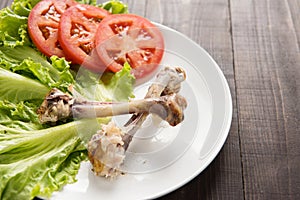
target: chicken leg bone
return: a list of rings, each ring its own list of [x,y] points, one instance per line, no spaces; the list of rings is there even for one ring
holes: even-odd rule
[[[183,97],[176,93],[169,95],[162,96],[157,98],[150,98],[138,100],[134,100],[127,102],[92,102],[86,101],[78,103],[73,103],[74,101],[71,96],[60,91],[55,88],[47,97],[47,106],[42,106],[38,111],[41,121],[49,121],[51,120],[56,121],[59,119],[69,118],[72,114],[76,118],[93,118],[106,117],[126,114],[139,113],[152,113],[157,115],[167,122],[172,126],[175,126],[183,120],[183,111],[186,107],[187,104],[185,99]],[[41,114],[43,109],[43,114]]]
[[[175,126],[183,120],[184,116],[183,111],[187,105],[186,101],[183,97],[176,93],[173,94],[162,96],[158,98],[150,98],[138,100],[134,100],[127,102],[85,102],[77,104],[73,104],[72,109],[73,116],[76,118],[89,118],[114,116],[119,115],[137,113],[150,113],[158,115],[159,117],[168,122],[171,126]]]
[[[96,175],[100,176],[111,177],[115,177],[121,173],[119,169],[123,162],[125,158],[125,153],[134,135],[141,126],[147,117],[149,112],[139,112],[141,113],[134,114],[124,126],[126,129],[125,133],[112,122],[107,125],[103,125],[101,130],[100,130],[93,136],[88,145],[89,159],[93,166],[93,170]],[[185,80],[186,76],[184,70],[178,67],[174,68],[170,67],[166,67],[159,72],[154,83],[150,86],[146,95],[144,99],[151,98],[156,98],[162,95],[171,95],[179,92],[181,86],[181,82]],[[186,108],[186,101],[179,103],[182,107]]]
[[[54,123],[58,121],[63,121],[71,117],[72,117],[73,109],[71,108],[77,106],[77,112],[80,106],[78,105],[85,106],[86,111],[89,106],[92,110],[98,103],[99,108],[101,104],[104,105],[109,105],[119,107],[126,104],[103,102],[90,102],[79,100],[74,98],[70,95],[59,90],[54,87],[46,96],[41,106],[37,111],[41,123]],[[170,94],[179,91],[180,87],[180,83],[185,79],[185,72],[180,68],[176,68],[166,67],[158,73],[156,80],[149,89],[147,94],[145,98],[154,97],[159,97],[162,93],[166,94]],[[113,113],[107,114],[109,113],[103,111],[103,109],[98,112],[98,116],[92,116],[94,117],[98,117],[111,116],[115,114]],[[130,119],[133,120],[138,117],[140,117],[144,114],[138,114]],[[76,116],[80,117],[80,113],[76,112]],[[130,124],[130,120],[129,120],[127,124]],[[89,115],[92,115],[92,111]],[[88,113],[84,114],[88,116]],[[142,113],[140,112],[137,110],[138,113]]]

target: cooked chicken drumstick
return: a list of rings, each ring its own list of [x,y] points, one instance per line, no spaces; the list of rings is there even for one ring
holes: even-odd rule
[[[175,126],[183,120],[183,111],[186,107],[187,104],[185,99],[180,95],[175,93],[170,95],[167,95],[156,98],[150,98],[139,100],[134,100],[127,102],[91,102],[87,101],[78,103],[74,102],[72,98],[68,95],[54,88],[47,98],[47,105],[49,109],[44,109],[45,112],[41,113],[41,109],[46,107],[41,107],[38,112],[41,121],[46,122],[51,121],[53,122],[59,119],[65,119],[71,117],[72,115],[76,118],[93,118],[106,117],[126,114],[139,113],[152,113],[157,115],[167,122],[172,126]],[[49,96],[55,97],[50,99]]]
[[[125,131],[120,129],[112,122],[104,126],[93,136],[88,144],[88,151],[89,159],[93,166],[93,170],[97,176],[114,177],[120,173],[120,167],[125,158],[125,153],[134,135],[141,126],[147,117],[149,113],[153,113],[168,121],[170,125],[175,126],[183,120],[183,112],[187,104],[184,98],[177,94],[181,87],[181,83],[185,80],[186,76],[184,70],[178,67],[166,67],[158,73],[154,82],[149,88],[144,100],[136,100],[129,102],[116,103],[79,101],[78,102],[70,95],[62,92],[57,89],[52,89],[45,99],[41,106],[38,110],[39,118],[42,123],[51,122],[55,122],[59,120],[65,120],[73,115],[76,117],[103,117],[122,114],[135,113],[124,126]]]
[[[107,125],[103,125],[101,130],[99,131],[93,136],[88,145],[88,150],[90,162],[92,163],[94,173],[99,176],[112,177],[117,176],[120,172],[120,168],[125,158],[125,153],[134,135],[141,126],[147,117],[149,112],[141,112],[133,115],[130,119],[123,127],[127,130],[123,131],[119,128],[112,122]],[[175,93],[179,92],[181,82],[185,80],[186,76],[184,70],[178,67],[176,68],[166,67],[157,75],[156,80],[150,87],[147,94],[146,93],[145,99],[158,97],[162,95],[171,95]],[[186,108],[186,101],[181,98],[179,104],[182,108]],[[178,114],[178,112],[173,112],[173,114],[176,113]],[[176,119],[177,117],[172,116]]]
[[[181,87],[181,83],[186,79],[186,74],[184,70],[182,68],[178,67],[171,67],[167,66],[161,70],[156,76],[156,78],[152,85],[150,86],[146,95],[145,98],[153,98],[165,95],[177,93],[179,92]],[[143,112],[145,113],[137,113],[133,115],[132,116],[127,122],[127,123],[123,126],[127,128],[126,134],[123,137],[123,141],[126,141],[124,145],[125,150],[127,149],[134,135],[141,126],[146,119],[148,115],[148,113]]]
[[[70,95],[59,90],[54,87],[47,95],[45,99],[40,107],[37,112],[39,116],[41,123],[55,122],[69,118],[73,115],[77,117],[104,117],[122,114],[133,113],[140,113],[130,119],[133,119],[143,114],[142,113],[146,112],[157,102],[153,102],[153,105],[149,104],[151,100],[147,100],[148,103],[139,101],[126,103],[110,102],[98,102],[78,101]],[[149,90],[145,98],[154,97],[160,97],[161,93],[168,94],[176,93],[180,88],[180,83],[185,79],[185,75],[183,69],[177,68],[166,67],[158,73],[156,81],[152,85]],[[149,107],[144,107],[146,103]],[[176,97],[176,99],[181,99],[183,98]],[[129,106],[130,110],[125,108]],[[131,120],[129,120],[127,124],[129,124]],[[154,101],[160,101],[159,99]]]

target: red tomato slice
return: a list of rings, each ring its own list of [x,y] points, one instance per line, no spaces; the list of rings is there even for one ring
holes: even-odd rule
[[[31,39],[38,49],[43,53],[48,56],[56,55],[60,57],[65,56],[58,41],[58,37],[57,35],[59,22],[62,14],[69,7],[78,3],[72,0],[43,0],[38,3],[31,11],[28,18],[28,31]]]
[[[63,13],[59,26],[59,33],[58,35],[59,41],[65,53],[67,59],[72,61],[73,63],[80,64],[89,69],[95,71],[104,71],[104,66],[98,57],[94,50],[95,46],[95,36],[97,28],[102,19],[110,14],[109,12],[103,9],[96,7],[88,5],[80,4],[71,7]]]
[[[111,71],[116,72],[120,70],[125,62],[129,63],[133,69],[133,73],[136,78],[142,78],[152,73],[158,66],[163,56],[164,50],[164,42],[162,34],[157,27],[145,18],[131,14],[114,14],[103,19],[98,28],[95,40],[96,43],[98,56]]]

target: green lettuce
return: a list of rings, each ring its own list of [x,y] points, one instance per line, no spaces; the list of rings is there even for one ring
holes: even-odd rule
[[[15,128],[21,130],[25,130],[30,131],[42,129],[46,127],[45,125],[40,124],[37,115],[35,111],[37,109],[37,105],[39,105],[35,102],[24,102],[22,101],[18,103],[13,103],[6,100],[2,101],[0,101],[0,124],[7,127],[11,128]]]
[[[42,100],[49,90],[49,88],[38,81],[12,72],[8,70],[1,68],[0,69],[0,100],[6,100],[12,102],[18,102],[27,100],[38,99]]]
[[[27,46],[18,46],[13,48],[4,46],[0,46],[0,63],[1,67],[16,73],[23,75],[32,79],[36,79],[49,88],[55,87],[63,91],[67,91],[69,86],[74,83],[74,78],[70,70],[70,66],[65,59],[52,56],[49,61],[42,55],[39,52],[32,48]]]
[[[71,85],[75,89],[73,95],[95,100],[112,101],[126,100],[132,96],[134,79],[130,72],[130,67],[127,63],[122,70],[115,74],[110,73],[96,74],[83,69],[78,72],[72,71],[70,65],[65,59],[54,56],[48,58],[38,51],[28,36],[27,27],[27,17],[32,9],[40,0],[15,0],[11,6],[0,10],[0,199],[31,199],[37,196],[50,197],[53,192],[59,190],[65,185],[76,181],[76,175],[82,161],[87,160],[86,142],[100,127],[102,123],[106,123],[111,119],[107,118],[62,122],[53,126],[40,124],[36,112],[47,93],[54,87],[66,92]],[[97,6],[103,7],[113,13],[127,12],[127,6],[117,1],[112,1]],[[78,2],[96,5],[96,0],[78,0]]]
[[[134,76],[130,73],[131,69],[130,65],[127,63],[125,63],[123,69],[116,73],[112,73],[96,74],[91,72],[83,68],[78,71],[76,78],[76,84],[74,84],[74,88],[79,95],[84,97],[89,100],[104,101],[120,101],[130,98],[134,98],[133,91],[133,85],[135,81]]]
[[[22,16],[15,12],[19,6],[16,5],[22,4],[25,8],[25,1],[28,8],[27,4],[32,3],[36,5],[37,1],[28,1],[20,0],[14,2],[13,6],[14,10],[8,7],[1,10],[0,13],[0,66],[3,68],[19,74],[24,75],[32,79],[36,79],[38,80],[49,88],[56,87],[64,91],[67,91],[68,86],[74,83],[74,79],[69,65],[65,59],[58,58],[54,56],[49,59],[47,58],[38,51],[31,42],[27,32],[27,16]]]
[[[27,34],[27,16],[22,16],[17,14],[7,7],[7,8],[2,9],[0,12],[0,44],[5,46],[14,47],[20,45],[31,45],[30,40]]]
[[[103,8],[107,10],[113,14],[128,13],[128,9],[127,5],[117,0],[111,0],[113,1],[108,1],[104,3],[99,5],[99,7]]]
[[[15,199],[31,199],[37,196],[50,197],[53,191],[60,190],[66,184],[72,183],[76,181],[76,175],[79,169],[81,162],[87,159],[87,154],[86,149],[78,135],[78,131],[95,132],[99,129],[99,124],[108,122],[106,118],[98,123],[92,120],[87,120],[75,121],[58,126],[34,131],[21,130],[0,125],[0,199],[6,199],[10,200]]]

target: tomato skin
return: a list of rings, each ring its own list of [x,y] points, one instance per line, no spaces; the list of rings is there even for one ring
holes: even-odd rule
[[[137,79],[143,78],[157,69],[164,53],[164,42],[162,34],[157,27],[148,20],[142,17],[132,14],[115,14],[104,18],[100,24],[99,24],[95,39],[98,56],[111,71],[116,72],[120,70],[125,62],[129,62],[129,63],[133,69],[133,73]]]
[[[60,17],[68,7],[72,6],[77,4],[77,2],[70,0],[44,0],[37,3],[31,11],[28,17],[28,32],[32,41],[41,52],[47,56],[55,55],[60,57],[64,57],[64,53],[59,44],[58,39],[58,28]]]
[[[96,7],[88,5],[80,4],[71,7],[63,13],[59,24],[59,28],[58,39],[66,56],[66,58],[74,63],[83,65],[85,67],[93,71],[100,72],[105,70],[104,66],[98,57],[94,50],[95,46],[95,36],[97,28],[101,20],[110,14],[109,12],[101,8]]]

